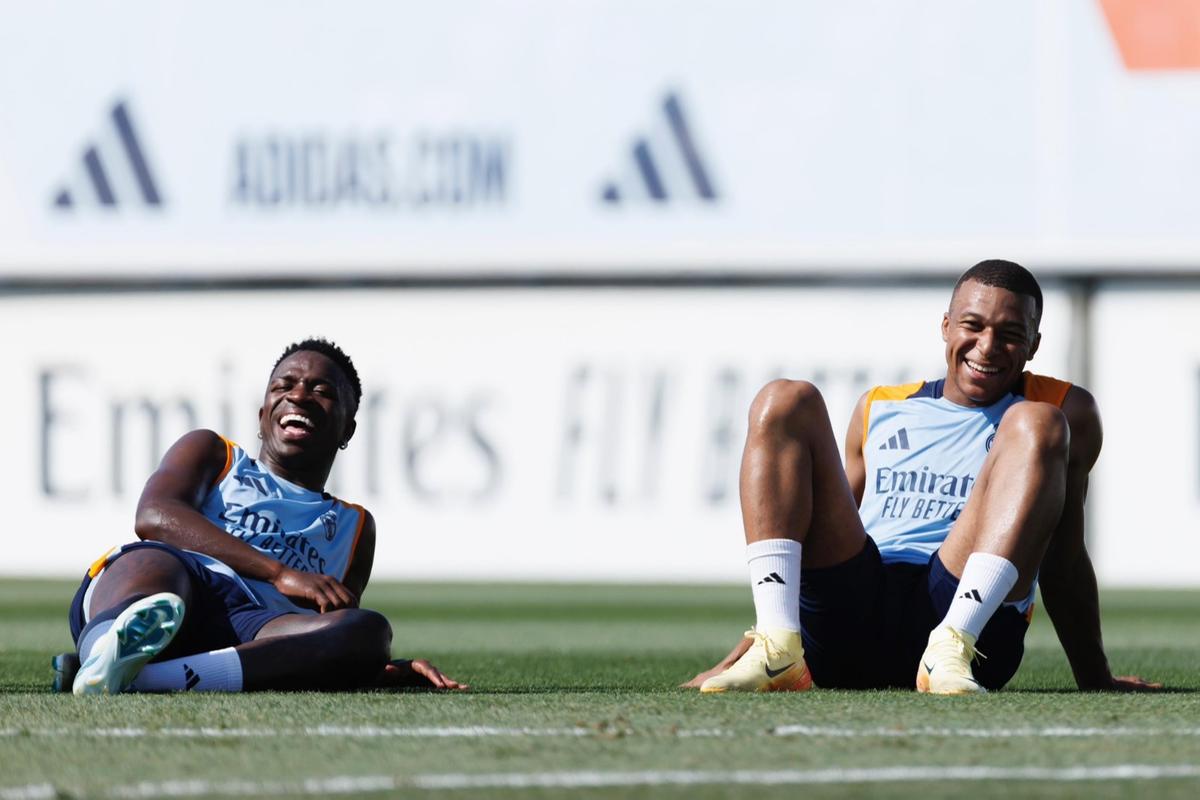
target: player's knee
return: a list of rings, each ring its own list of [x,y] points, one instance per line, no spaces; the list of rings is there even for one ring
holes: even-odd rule
[[[385,616],[375,611],[364,609],[347,609],[342,612],[344,617],[338,624],[339,632],[347,639],[347,650],[355,654],[356,658],[368,663],[378,663],[380,667],[389,659],[392,636],[392,630]]]
[[[1065,416],[1061,410],[1052,404],[1042,402],[1026,401],[1014,405],[1007,410],[1003,416],[998,434],[1006,439],[1016,439],[1025,446],[1049,456],[1067,458],[1070,436],[1069,427]]]
[[[766,384],[757,394],[751,406],[749,424],[752,433],[777,433],[783,431],[794,431],[806,421],[816,416],[824,416],[826,412],[822,396],[816,386],[806,381],[778,379]]]
[[[91,608],[92,613],[111,606],[131,595],[147,595],[159,592],[171,592],[179,596],[187,605],[191,600],[191,577],[182,561],[170,552],[159,547],[140,547],[123,553],[109,564],[98,581],[92,595]]]

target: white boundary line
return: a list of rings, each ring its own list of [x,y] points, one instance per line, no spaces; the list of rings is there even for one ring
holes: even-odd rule
[[[1131,765],[1097,767],[1037,768],[972,766],[968,767],[904,767],[761,771],[680,771],[523,773],[473,775],[453,774],[415,776],[411,784],[414,788],[433,789],[512,788],[577,788],[723,784],[748,785],[846,784],[892,782],[1019,780],[1062,782],[1110,780],[1143,780],[1200,777],[1200,765]]]
[[[60,797],[55,787],[49,784],[36,784],[22,787],[0,788],[0,800],[53,800]]]
[[[558,737],[563,738],[584,737],[602,734],[602,730],[581,727],[565,728],[509,728],[485,726],[422,727],[392,727],[319,725],[295,729],[202,727],[196,728],[116,728],[0,729],[0,738],[26,735],[57,738],[74,735],[92,738],[182,738],[186,739],[293,738],[477,738],[502,737]]]
[[[741,785],[870,784],[883,783],[1013,781],[1068,782],[1124,780],[1139,781],[1200,778],[1200,765],[1127,764],[1095,767],[1079,766],[1060,768],[980,766],[855,768],[814,770],[738,771],[668,771],[660,770],[617,772],[594,771],[472,774],[456,773],[414,775],[409,778],[390,776],[336,776],[295,781],[209,780],[142,782],[109,788],[103,795],[118,800],[136,800],[140,798],[178,798],[211,795],[237,796],[334,795],[414,789],[427,790],[640,787],[712,785]],[[0,789],[0,800],[40,800],[57,796],[55,787],[46,783]]]
[[[677,729],[670,728],[590,727],[537,728],[533,727],[451,726],[392,727],[365,725],[354,726],[322,724],[300,728],[221,728],[217,727],[107,728],[0,729],[0,739],[18,736],[112,738],[251,739],[262,738],[463,738],[520,737],[579,738],[610,735],[615,732],[628,735],[674,736],[680,738],[729,738],[768,735],[785,737],[848,738],[889,738],[930,737],[983,739],[1042,738],[1112,738],[1170,736],[1177,737],[1200,737],[1200,727],[1166,728],[1056,726],[1004,728],[934,727],[885,727],[863,728],[802,725],[781,725],[768,730],[744,733],[717,728]]]
[[[1018,738],[1087,738],[1168,736],[1191,737],[1200,736],[1200,727],[1178,728],[1086,727],[1057,726],[1008,728],[907,727],[843,728],[802,725],[784,725],[775,727],[771,732],[777,736],[806,736],[836,738],[882,738],[933,737],[995,739]]]

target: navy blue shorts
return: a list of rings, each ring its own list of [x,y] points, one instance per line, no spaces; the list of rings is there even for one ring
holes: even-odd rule
[[[816,684],[824,688],[864,689],[877,688],[913,688],[920,658],[932,629],[943,619],[955,595],[959,580],[944,567],[936,551],[925,565],[898,563],[884,564],[874,541],[868,536],[862,552],[845,563],[824,569],[804,569],[801,580],[801,627],[806,660]],[[977,640],[977,650],[987,656],[976,660],[972,671],[982,687],[998,690],[1015,675],[1023,655],[1023,639],[1029,624],[1027,615],[1005,604],[992,617]]]
[[[235,581],[228,577],[212,572],[190,553],[160,542],[138,542],[126,545],[107,559],[106,566],[130,552],[145,548],[161,549],[176,557],[184,566],[191,580],[192,596],[185,611],[183,626],[167,648],[153,660],[162,660],[234,646],[253,640],[264,624],[285,613],[265,608]],[[69,621],[72,637],[76,645],[85,623],[83,602],[86,592],[93,579],[86,574],[70,606]]]

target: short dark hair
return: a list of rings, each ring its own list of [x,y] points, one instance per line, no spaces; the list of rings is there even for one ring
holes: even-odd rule
[[[1035,325],[1040,322],[1043,309],[1043,295],[1037,280],[1030,271],[1015,262],[999,259],[990,259],[979,262],[964,272],[957,281],[952,294],[952,298],[961,286],[968,281],[975,281],[984,285],[1005,289],[1014,293],[1033,298],[1035,302]]]
[[[284,360],[297,352],[306,351],[319,353],[329,358],[341,369],[353,389],[354,409],[357,410],[361,400],[362,392],[361,383],[356,369],[350,357],[339,347],[335,343],[320,337],[314,337],[290,344],[277,359],[272,369],[272,374]]]

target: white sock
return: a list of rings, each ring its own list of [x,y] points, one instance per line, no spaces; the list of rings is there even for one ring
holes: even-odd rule
[[[977,638],[988,621],[1003,602],[1017,582],[1018,572],[1014,564],[1006,559],[989,553],[975,552],[970,555],[967,561],[955,595],[941,626],[949,626]]]
[[[239,654],[231,647],[162,662],[146,664],[131,685],[130,690],[143,692],[200,691],[225,692],[241,692],[243,684],[242,667]]]
[[[81,633],[77,650],[81,665],[86,662],[96,642],[111,629],[115,622],[115,618],[111,618],[89,625]]]
[[[800,631],[799,608],[801,567],[801,543],[790,539],[766,539],[747,545],[747,559],[750,571],[750,579],[757,619],[755,627],[758,631],[779,630]]]

